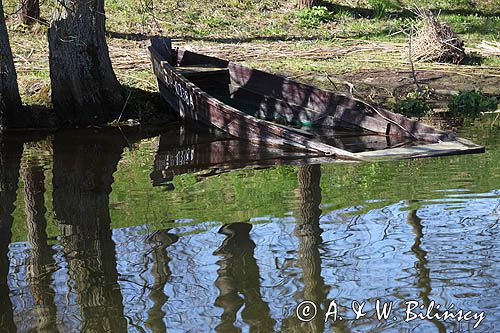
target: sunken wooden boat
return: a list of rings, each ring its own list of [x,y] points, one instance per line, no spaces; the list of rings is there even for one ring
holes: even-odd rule
[[[253,69],[228,61],[172,47],[170,38],[153,38],[149,47],[153,70],[158,80],[160,94],[166,102],[184,118],[194,120],[219,129],[235,137],[256,143],[278,146],[288,146],[314,153],[318,155],[351,160],[386,160],[485,152],[484,147],[446,132],[386,110],[374,107],[360,100],[342,94],[321,89],[276,75]],[[368,137],[372,141],[374,136],[381,143],[378,148],[362,151],[350,151],[337,144],[338,138],[346,136]]]
[[[157,150],[155,155],[153,169],[150,176],[153,186],[169,185],[174,176],[190,173],[197,173],[197,178],[202,179],[234,170],[245,168],[261,168],[279,165],[300,165],[326,163],[330,161],[329,157],[316,156],[315,152],[300,151],[288,146],[277,146],[257,144],[246,140],[241,140],[217,130],[211,131],[197,127],[193,129],[186,125],[172,126],[160,135]]]

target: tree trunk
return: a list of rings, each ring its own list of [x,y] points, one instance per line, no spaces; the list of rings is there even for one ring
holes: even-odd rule
[[[13,126],[20,115],[21,105],[21,101],[18,89],[16,71],[14,65],[12,53],[10,46],[4,15],[2,2],[0,1],[0,132],[7,127]]]
[[[104,0],[57,0],[52,22],[48,32],[50,73],[52,92],[52,101],[56,112],[63,124],[76,126],[105,123],[116,118],[123,105],[123,99],[120,85],[113,71],[105,38],[105,25]]]
[[[40,14],[39,0],[21,0],[20,3],[19,18],[21,23],[26,25],[30,25],[34,23],[38,20],[39,20]]]
[[[316,5],[317,5],[318,0],[298,0],[297,5],[299,9],[303,9],[310,8]]]

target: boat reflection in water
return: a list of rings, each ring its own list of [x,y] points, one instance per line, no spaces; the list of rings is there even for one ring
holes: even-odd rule
[[[233,138],[217,130],[207,131],[194,124],[187,126],[173,127],[160,135],[158,150],[155,156],[154,169],[151,175],[153,185],[165,185],[172,186],[170,182],[175,175],[204,171],[199,177],[205,177],[247,167],[267,167],[277,165],[306,165],[324,163],[345,162],[334,158],[326,157],[318,157],[311,153],[296,149],[292,147],[263,145]],[[383,137],[367,135],[354,135],[345,133],[339,136],[325,135],[330,137],[331,144],[351,152],[379,150],[399,145]],[[408,144],[403,137],[399,144]]]

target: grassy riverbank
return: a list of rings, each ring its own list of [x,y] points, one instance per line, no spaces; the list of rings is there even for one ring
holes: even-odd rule
[[[325,87],[354,93],[377,102],[388,104],[415,88],[407,58],[407,35],[415,16],[405,9],[411,1],[372,0],[368,1],[326,1],[321,5],[326,8],[312,12],[299,12],[290,1],[255,1],[249,0],[175,1],[152,2],[145,0],[106,0],[106,12],[110,51],[116,74],[130,95],[128,107],[140,110],[136,115],[147,119],[150,110],[158,106],[159,99],[156,93],[156,82],[150,70],[146,47],[150,36],[161,35],[174,37],[176,44],[203,52],[224,57]],[[483,41],[500,41],[500,0],[475,1],[437,1],[419,0],[412,3],[440,12],[440,19],[448,23],[464,40],[470,56],[464,65],[430,63],[416,63],[419,80],[433,88],[439,88],[446,96],[460,90],[478,89],[490,94],[497,94],[500,81],[500,56],[488,54],[481,46]],[[30,28],[18,24],[15,15],[8,15],[7,22],[24,104],[50,107],[50,91],[46,34],[52,3],[44,1],[41,9],[43,21]],[[15,13],[17,3],[9,0],[4,3],[6,13]]]

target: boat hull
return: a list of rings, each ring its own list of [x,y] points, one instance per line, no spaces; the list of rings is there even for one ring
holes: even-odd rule
[[[310,86],[264,72],[250,69],[227,61],[182,50],[173,50],[168,39],[155,39],[149,49],[153,70],[157,78],[160,94],[172,109],[177,111],[181,117],[215,127],[235,137],[256,143],[278,146],[287,146],[315,153],[320,156],[333,156],[337,158],[349,160],[386,160],[484,152],[485,148],[469,141],[455,137],[453,133],[441,131],[397,114],[374,108],[370,105],[359,100]],[[229,104],[235,100],[244,107],[249,98],[253,98],[251,108],[264,116],[275,115],[281,116],[288,122],[294,121],[326,124],[335,127],[339,126],[356,131],[362,131],[387,137],[389,142],[391,137],[407,137],[418,143],[407,147],[392,147],[376,151],[354,153],[323,142],[310,133],[292,127],[262,119]],[[227,101],[215,97],[221,88],[217,83],[222,81],[227,90],[223,93],[233,99]]]

